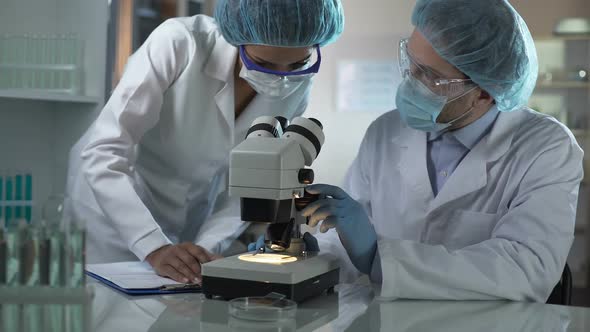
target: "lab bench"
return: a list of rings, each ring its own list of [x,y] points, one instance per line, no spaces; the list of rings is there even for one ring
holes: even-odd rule
[[[20,317],[21,323],[29,325],[33,314],[44,313],[46,323],[48,314],[62,314],[65,321],[57,324],[53,316],[53,326],[64,331],[124,331],[128,332],[193,331],[406,331],[456,331],[590,331],[590,309],[541,304],[498,301],[417,301],[413,300],[383,301],[375,297],[373,287],[363,282],[338,286],[335,294],[320,296],[299,304],[295,319],[271,322],[261,322],[238,319],[228,314],[228,302],[208,299],[197,293],[188,294],[130,297],[89,279],[87,287],[89,297],[83,307],[67,306],[61,312],[57,304],[48,311],[44,303],[37,306],[1,303],[3,323],[8,318]],[[52,331],[51,326],[43,324],[43,331]]]

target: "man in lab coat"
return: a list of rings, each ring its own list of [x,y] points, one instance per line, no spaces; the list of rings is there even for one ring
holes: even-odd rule
[[[418,0],[412,18],[415,29],[409,39],[400,41],[400,67],[404,77],[397,94],[397,109],[378,118],[367,131],[357,156],[348,173],[344,189],[326,185],[310,186],[308,192],[328,197],[311,204],[303,211],[311,226],[320,225],[320,250],[342,254],[344,280],[366,273],[380,288],[381,298],[481,300],[492,299],[545,302],[561,275],[573,240],[578,189],[583,176],[583,153],[568,128],[549,116],[537,113],[525,106],[536,84],[538,65],[533,40],[523,19],[506,0]]]

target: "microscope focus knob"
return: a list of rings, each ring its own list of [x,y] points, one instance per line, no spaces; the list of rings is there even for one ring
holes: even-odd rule
[[[304,184],[312,184],[314,181],[314,173],[312,169],[300,169],[298,175],[298,177],[299,183]]]

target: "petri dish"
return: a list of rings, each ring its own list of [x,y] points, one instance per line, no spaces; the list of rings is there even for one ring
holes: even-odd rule
[[[296,302],[285,298],[281,299],[274,298],[266,296],[268,297],[245,297],[233,299],[229,303],[229,312],[231,316],[241,319],[256,321],[274,321],[294,319],[296,314],[297,306]]]
[[[295,332],[297,327],[295,319],[286,319],[275,321],[259,321],[247,320],[234,317],[230,316],[228,320],[228,326],[231,331],[248,332]]]

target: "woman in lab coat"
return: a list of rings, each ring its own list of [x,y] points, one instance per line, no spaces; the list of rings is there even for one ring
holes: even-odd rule
[[[262,115],[283,116],[289,119],[301,115],[306,107],[313,74],[319,70],[321,60],[320,47],[335,40],[342,32],[344,20],[340,0],[276,0],[272,1],[221,0],[216,3],[215,19],[203,15],[168,20],[155,30],[140,49],[129,60],[124,75],[98,118],[71,151],[67,193],[72,200],[71,217],[87,223],[87,261],[91,263],[145,259],[162,275],[184,282],[193,281],[200,276],[200,264],[215,258],[245,227],[240,221],[237,203],[228,199],[226,194],[229,150],[245,138],[247,129],[254,119]]]
[[[535,86],[538,69],[535,47],[527,26],[517,12],[504,0],[477,1],[467,0],[418,0],[411,20],[416,27],[410,39],[400,42],[400,67],[405,77],[397,93],[397,110],[387,113],[375,121],[367,131],[357,157],[349,171],[344,189],[323,185],[307,188],[309,192],[331,197],[311,204],[303,211],[312,227],[322,220],[321,231],[334,230],[317,236],[321,250],[342,254],[344,279],[365,273],[379,286],[381,298],[478,300],[507,299],[519,301],[545,302],[560,278],[573,240],[578,191],[583,175],[583,153],[570,131],[553,118],[535,112],[525,106]]]

